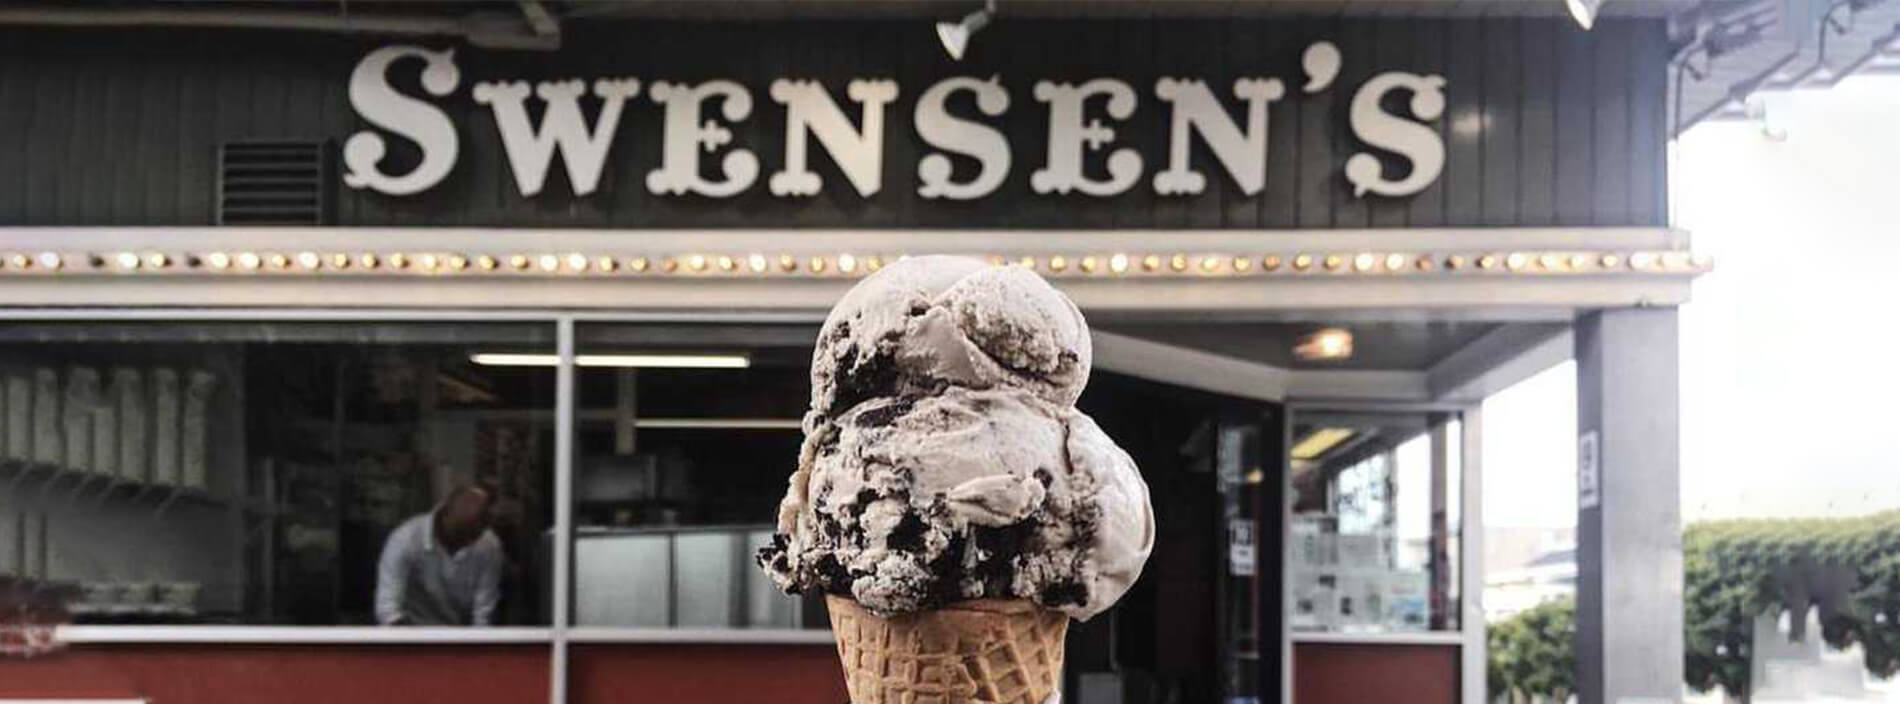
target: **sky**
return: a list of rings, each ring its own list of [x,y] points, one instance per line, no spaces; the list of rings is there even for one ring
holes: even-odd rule
[[[1692,302],[1681,309],[1681,385],[1682,497],[1684,522],[1721,518],[1855,515],[1900,507],[1900,344],[1900,218],[1900,76],[1856,76],[1828,90],[1807,90],[1769,95],[1764,120],[1708,123],[1695,127],[1674,144],[1670,174],[1673,223],[1691,233],[1696,252],[1714,255],[1716,270],[1696,281]],[[1575,522],[1575,366],[1567,362],[1495,395],[1484,405],[1485,522],[1497,526],[1560,526]]]

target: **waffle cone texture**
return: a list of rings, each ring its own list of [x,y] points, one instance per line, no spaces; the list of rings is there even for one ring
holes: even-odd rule
[[[1060,686],[1068,617],[1062,613],[1044,610],[1025,600],[982,600],[954,603],[935,610],[881,617],[866,611],[851,599],[833,595],[826,599],[852,704],[1045,704]]]

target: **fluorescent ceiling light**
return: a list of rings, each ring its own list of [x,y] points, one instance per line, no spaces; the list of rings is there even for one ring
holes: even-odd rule
[[[733,354],[581,354],[573,358],[577,367],[629,368],[746,368],[751,365],[748,356]],[[552,367],[558,364],[559,356],[551,354],[507,353],[476,353],[469,356],[471,363],[487,366],[522,367]]]
[[[1355,431],[1348,428],[1320,428],[1310,433],[1295,443],[1290,452],[1291,457],[1297,461],[1316,459],[1354,435]]]

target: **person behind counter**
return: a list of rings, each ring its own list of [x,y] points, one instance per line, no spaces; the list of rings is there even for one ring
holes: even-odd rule
[[[381,625],[491,626],[500,596],[500,582],[505,558],[500,540],[487,526],[496,491],[486,485],[476,484],[457,488],[432,511],[410,518],[391,532],[380,555],[375,601],[376,618]]]

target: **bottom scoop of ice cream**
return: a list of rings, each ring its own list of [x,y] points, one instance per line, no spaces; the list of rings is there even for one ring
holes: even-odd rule
[[[762,558],[782,586],[846,595],[878,613],[909,612],[976,598],[1021,598],[1085,619],[1113,604],[1138,577],[1152,544],[1153,526],[1146,488],[1131,460],[1084,415],[1022,391],[952,389],[938,396],[874,400],[852,409],[819,440],[806,475],[809,510],[792,513],[781,527],[781,541]]]

